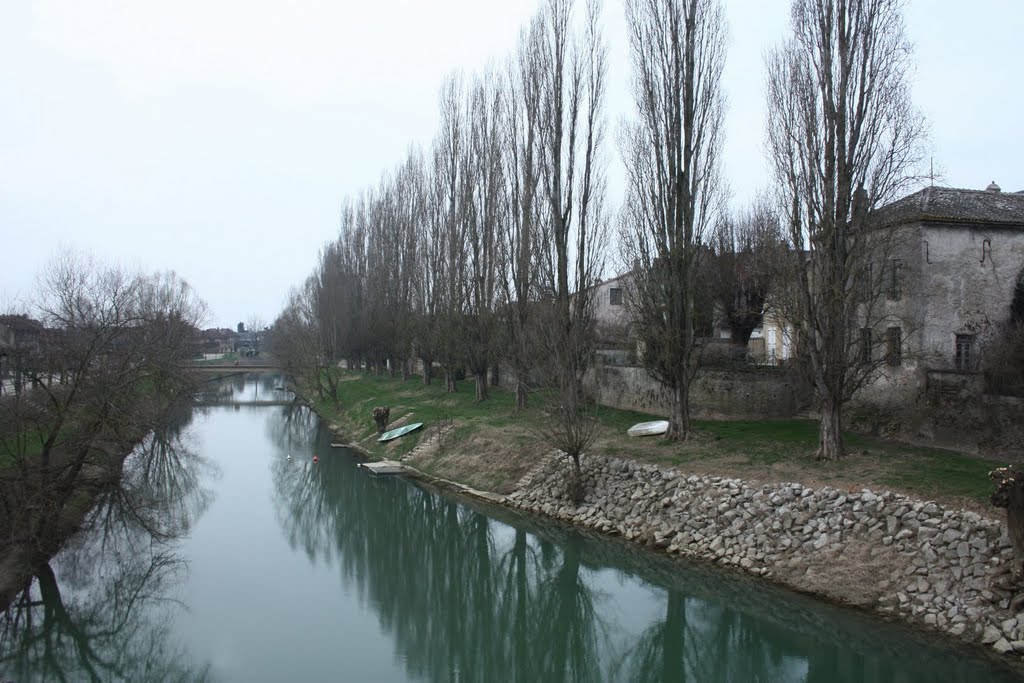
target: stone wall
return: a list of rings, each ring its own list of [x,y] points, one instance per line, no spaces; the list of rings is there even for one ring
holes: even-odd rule
[[[823,593],[971,641],[989,645],[1001,653],[1024,653],[1024,619],[1009,611],[1012,595],[1005,587],[1014,555],[1003,523],[968,511],[946,509],[935,503],[888,492],[845,491],[827,487],[812,489],[798,484],[750,485],[736,479],[692,475],[618,459],[588,458],[584,461],[585,498],[578,506],[565,501],[565,465],[554,458],[505,501],[513,507],[552,516],[583,527],[651,545],[669,552],[740,568],[752,574],[772,578],[800,590]]]
[[[694,417],[709,418],[723,417],[760,419],[792,416],[804,407],[795,382],[787,371],[779,368],[747,368],[732,370],[701,368],[691,389],[690,399],[691,413]],[[669,393],[641,367],[599,365],[589,370],[585,380],[588,387],[597,391],[600,403],[614,407],[667,415],[671,406]]]
[[[983,455],[1008,464],[1024,462],[1024,398],[986,394],[984,376],[980,373],[966,373],[942,370],[919,370],[916,382],[891,382],[884,376],[874,383],[861,389],[845,409],[850,426],[856,430],[895,439],[928,444]]]

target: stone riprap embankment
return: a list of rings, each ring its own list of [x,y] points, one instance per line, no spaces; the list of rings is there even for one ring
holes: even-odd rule
[[[667,552],[735,566],[753,574],[769,577],[800,590],[821,593],[989,646],[1000,652],[1024,654],[1024,616],[1010,612],[1012,593],[1006,588],[1014,555],[1003,523],[969,511],[945,509],[936,503],[916,500],[893,492],[848,491],[827,487],[814,489],[796,484],[750,485],[738,479],[691,475],[620,459],[589,458],[584,461],[584,501],[578,505],[567,501],[565,476],[571,469],[562,458],[553,458],[505,500],[509,505],[657,547]]]

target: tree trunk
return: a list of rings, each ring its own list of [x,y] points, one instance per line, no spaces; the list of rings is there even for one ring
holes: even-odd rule
[[[318,373],[318,384],[322,381],[326,383],[327,387],[326,393],[330,398],[333,404],[337,406],[339,402],[338,397],[338,388],[339,380],[333,376],[333,374],[330,368],[325,368]],[[321,398],[325,392],[324,393],[321,389]]]
[[[474,374],[475,382],[475,397],[477,402],[487,401],[488,397],[488,391],[487,370],[485,369],[476,371]]]
[[[1009,504],[1006,509],[1008,534],[1011,540],[1016,560],[1013,567],[1013,574],[1019,581],[1024,575],[1024,492],[1019,485],[1011,494]]]
[[[433,376],[433,369],[432,364],[433,362],[431,358],[425,357],[421,358],[423,366],[422,383],[427,386],[430,386]]]
[[[571,458],[573,465],[573,470],[571,478],[569,482],[567,493],[570,500],[575,503],[582,502],[584,495],[582,473],[579,454],[572,454]]]
[[[453,393],[457,391],[457,383],[454,371],[446,368],[445,371],[445,393]]]
[[[519,411],[527,409],[528,398],[527,384],[521,379],[517,378],[516,389],[516,410]]]
[[[688,440],[691,431],[689,407],[689,393],[680,382],[671,390],[672,398],[672,409],[666,434],[667,439],[682,441]]]
[[[412,365],[412,360],[407,358],[402,361],[402,378],[403,382],[409,380],[412,374],[411,363]]]
[[[491,368],[490,381],[490,385],[495,387],[499,386],[500,382],[500,368],[497,363]]]
[[[822,401],[820,409],[819,436],[819,448],[817,452],[817,459],[825,461],[837,461],[845,454],[842,435],[841,402],[828,397]]]

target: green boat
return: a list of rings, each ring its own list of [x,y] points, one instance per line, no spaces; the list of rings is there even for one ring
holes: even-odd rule
[[[412,423],[384,432],[378,439],[379,442],[386,442],[405,435],[421,427],[424,423]]]

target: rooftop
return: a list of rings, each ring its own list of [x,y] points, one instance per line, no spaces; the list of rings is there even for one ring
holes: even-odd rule
[[[1012,193],[983,190],[973,190],[930,186],[878,209],[875,215],[882,226],[921,221],[982,223],[992,225],[1024,227],[1024,193]]]

